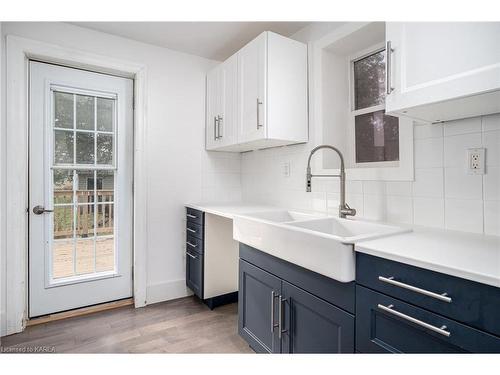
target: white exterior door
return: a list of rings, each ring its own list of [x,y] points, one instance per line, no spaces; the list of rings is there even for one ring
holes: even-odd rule
[[[255,140],[266,138],[266,109],[267,105],[266,100],[266,55],[267,33],[263,33],[244,47],[238,53],[239,89],[239,98],[240,104],[238,142],[243,143]]]
[[[132,197],[133,163],[133,81],[129,79],[36,62],[30,62],[30,130],[29,259],[29,316],[33,317],[120,299],[132,296],[132,237],[133,201]]]

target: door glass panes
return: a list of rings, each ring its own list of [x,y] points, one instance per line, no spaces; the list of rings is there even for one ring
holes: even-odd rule
[[[72,164],[74,160],[74,134],[72,131],[58,130],[54,130],[54,164]]]
[[[73,129],[73,116],[74,112],[73,103],[73,94],[64,93],[60,92],[54,92],[54,127],[59,128]]]
[[[76,102],[76,128],[84,130],[95,130],[95,123],[94,119],[95,111],[94,112],[95,97],[91,96],[77,95],[75,96]]]
[[[356,163],[372,162],[399,161],[399,133],[398,120],[396,117],[385,115],[385,111],[378,111],[356,116],[355,117]]]
[[[97,98],[97,130],[102,131],[113,132],[114,105],[114,100],[110,99],[102,98]]]
[[[97,164],[103,164],[107,165],[112,164],[113,150],[113,135],[107,134],[97,134]]]
[[[53,158],[52,197],[54,206],[52,252],[52,277],[56,279],[61,278],[85,275],[115,270],[114,203],[115,171],[113,167],[116,151],[114,142],[115,138],[115,111],[116,99],[95,96],[53,91]]]
[[[76,164],[94,164],[95,156],[95,148],[94,139],[95,135],[94,133],[80,132],[76,132]]]
[[[374,106],[384,104],[385,98],[385,51],[381,51],[354,62],[354,92],[355,110]]]

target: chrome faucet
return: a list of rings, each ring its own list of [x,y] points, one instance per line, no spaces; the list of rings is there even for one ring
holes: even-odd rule
[[[352,216],[356,215],[356,210],[350,207],[345,201],[345,182],[346,178],[345,171],[344,159],[342,153],[336,148],[330,145],[320,145],[311,150],[308,160],[306,173],[307,177],[306,188],[306,192],[311,192],[311,183],[312,177],[340,177],[340,196],[339,217],[344,218],[347,216]],[[340,159],[340,175],[313,175],[311,172],[311,168],[310,164],[313,154],[317,151],[324,148],[333,150],[337,153]]]

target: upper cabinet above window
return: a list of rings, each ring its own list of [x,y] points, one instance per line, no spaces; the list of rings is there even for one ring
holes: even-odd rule
[[[307,142],[308,138],[307,85],[307,45],[271,32],[264,32],[207,75],[206,150],[231,151],[237,152]]]
[[[438,122],[489,114],[500,112],[500,22],[463,22],[459,23],[445,22],[416,22],[394,23],[390,22],[386,24],[387,72],[387,88],[386,109],[389,113],[400,116],[406,116],[428,122]]]

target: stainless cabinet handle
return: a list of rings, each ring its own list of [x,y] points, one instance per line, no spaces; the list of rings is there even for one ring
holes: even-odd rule
[[[190,228],[186,228],[189,232],[196,233],[196,230],[194,230]]]
[[[218,128],[217,124],[218,120],[217,116],[214,116],[214,140],[217,140],[218,135],[217,134]]]
[[[44,206],[38,205],[34,207],[33,208],[33,213],[37,215],[40,215],[44,213],[48,213],[53,212],[53,210],[49,210],[44,208]]]
[[[196,216],[191,214],[187,214],[187,217],[195,219],[198,217]]]
[[[264,103],[260,101],[258,97],[257,100],[257,122],[257,129],[264,126],[259,122],[260,118],[260,105],[261,105]]]
[[[221,139],[223,136],[221,130],[221,122],[223,121],[223,117],[219,115],[217,118],[218,121],[217,122],[218,126],[217,131],[218,132],[217,139]]]
[[[392,53],[394,50],[391,45],[391,41],[387,41],[386,46],[386,95],[390,95],[394,89],[392,86]]]
[[[439,294],[407,284],[403,283],[399,281],[395,280],[393,276],[387,277],[379,276],[378,279],[383,282],[399,287],[421,294],[449,303],[452,303],[452,298],[446,293]]]
[[[196,258],[198,257],[191,254],[188,252],[185,253],[190,257],[194,259],[198,259]]]
[[[281,295],[278,297],[279,301],[279,315],[278,332],[278,336],[280,340],[282,338],[282,334],[287,332],[287,330],[283,330],[283,304],[287,301],[286,297],[284,300]]]
[[[192,247],[195,248],[198,246],[194,244],[193,244],[188,241],[186,242],[187,244],[188,245]]]
[[[275,290],[271,291],[271,332],[274,332],[274,329],[280,324],[275,323],[274,306],[275,308],[275,299],[278,298],[278,297],[274,291]]]
[[[446,337],[450,337],[451,333],[452,332],[446,331],[446,325],[439,327],[429,324],[418,319],[412,317],[400,312],[393,309],[394,305],[385,306],[378,303],[378,308],[388,313],[406,320],[423,327],[432,331],[440,334]]]

